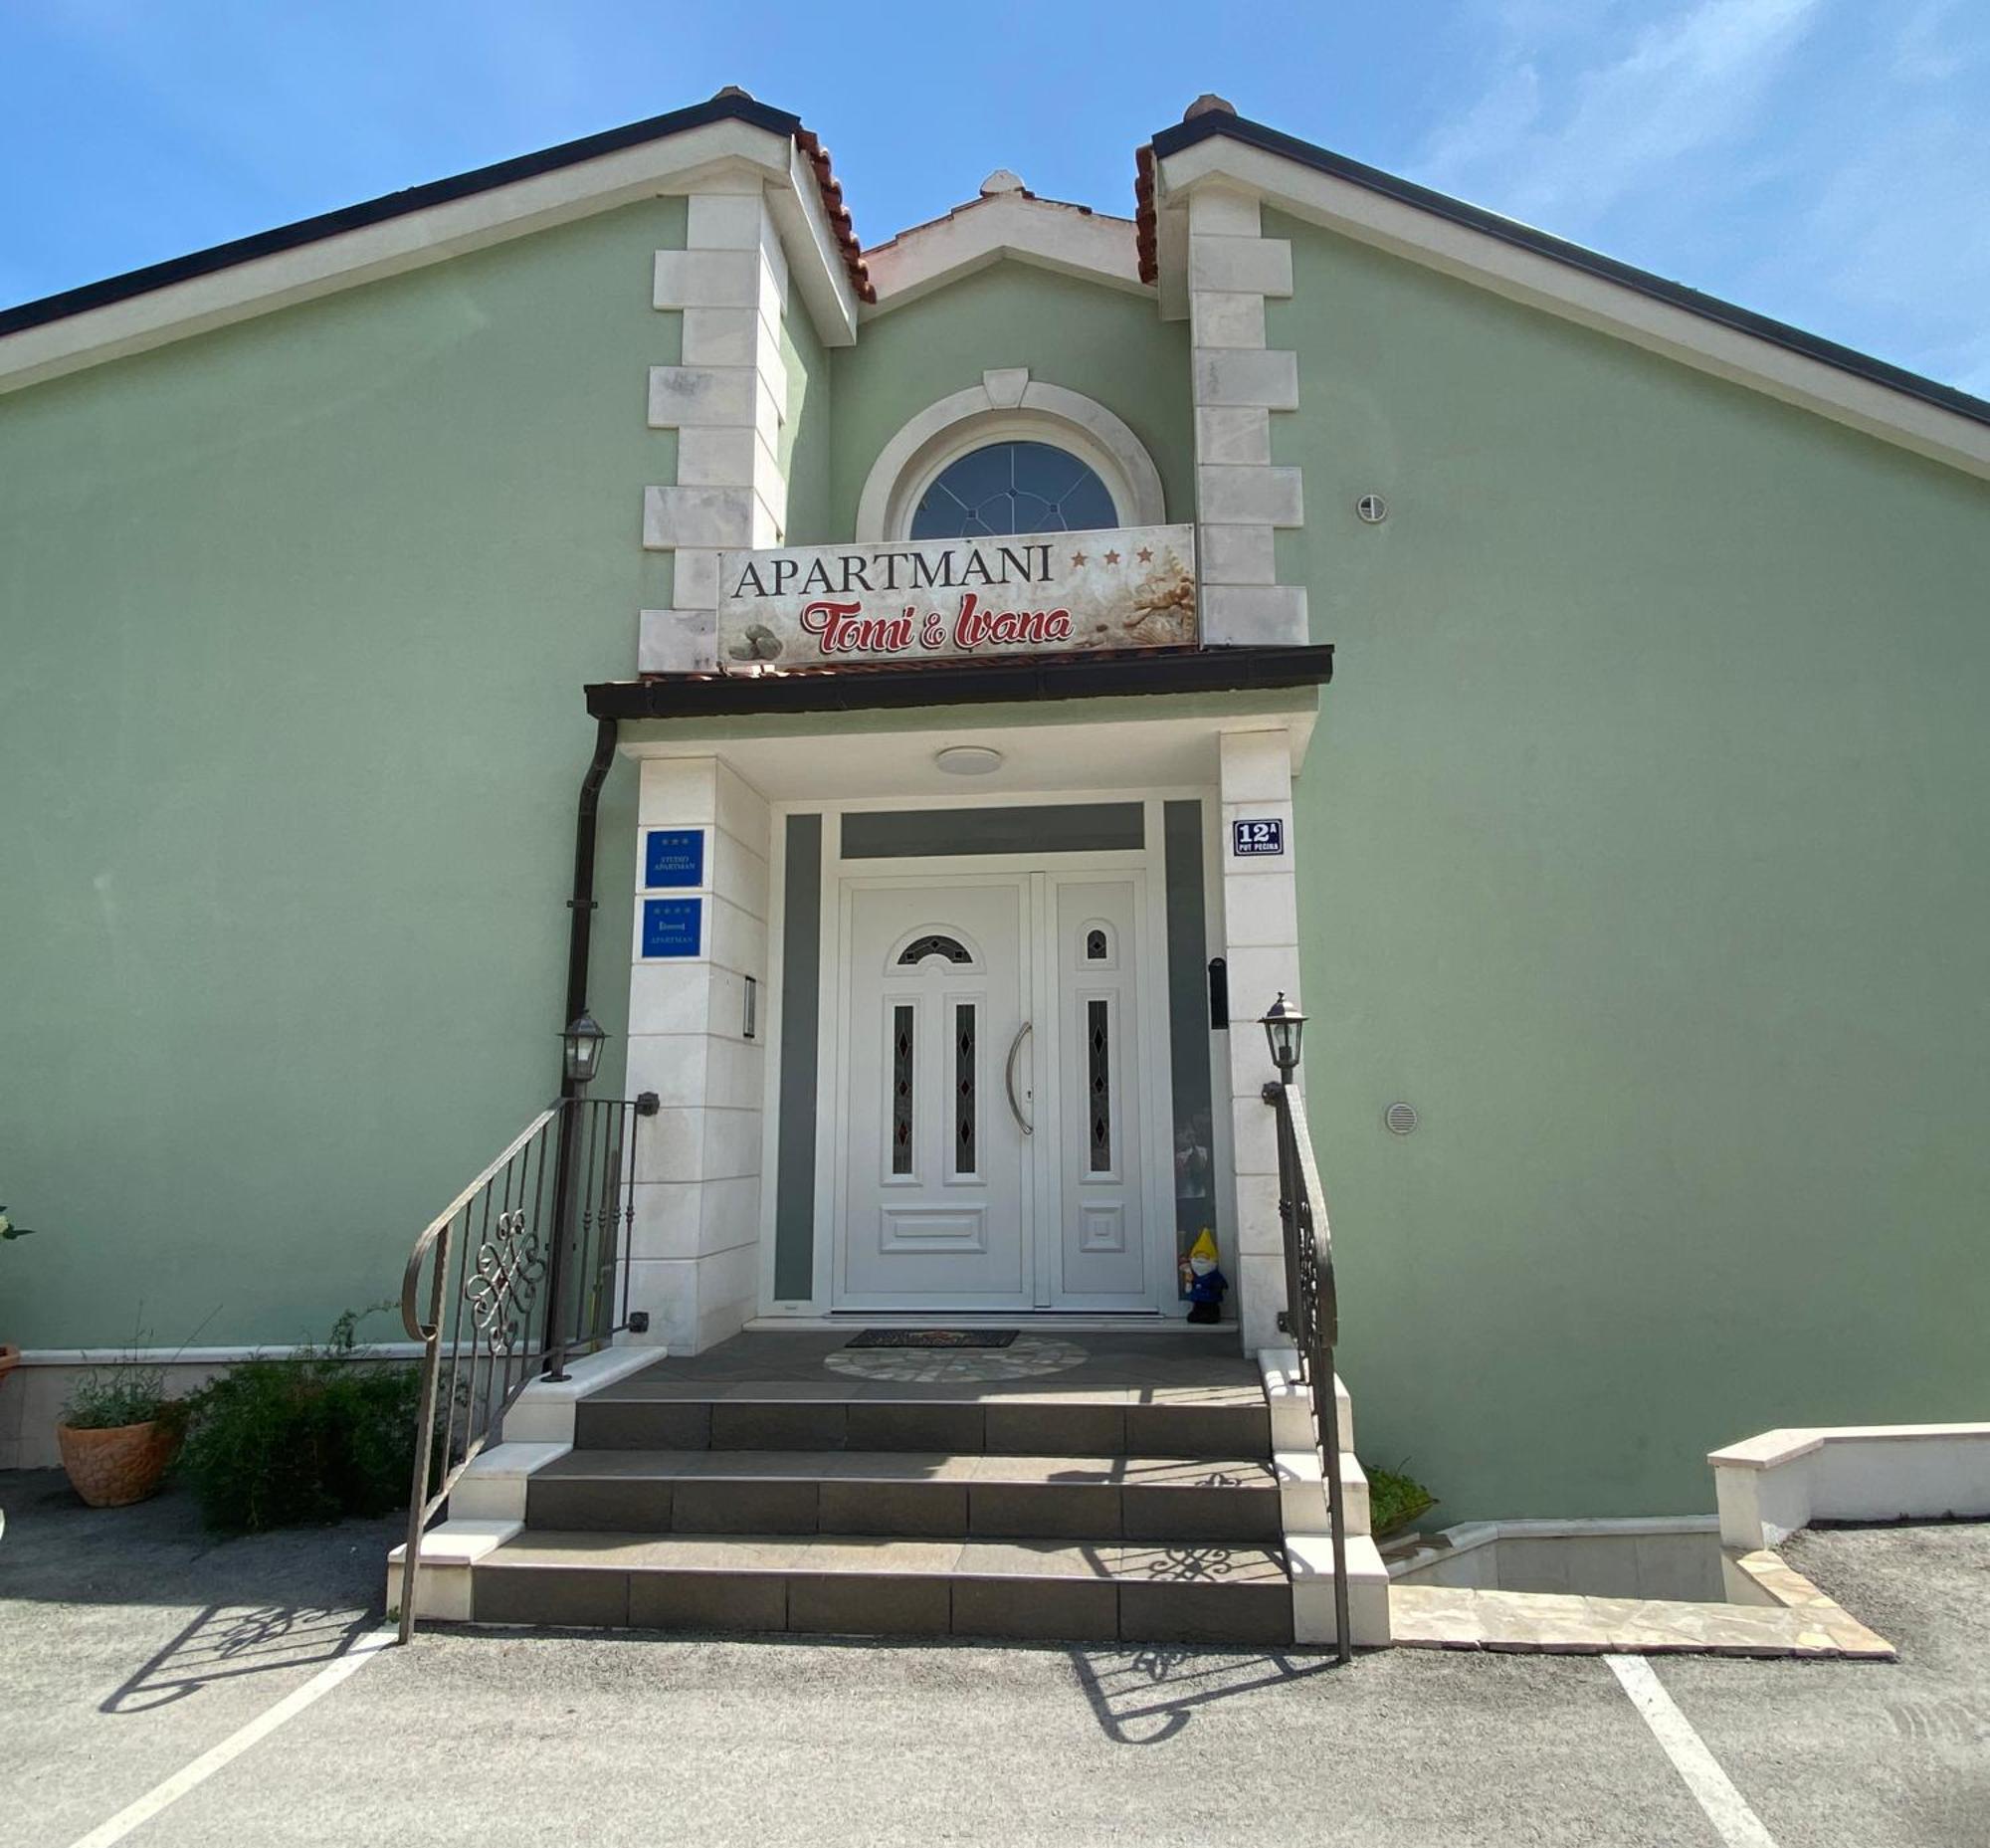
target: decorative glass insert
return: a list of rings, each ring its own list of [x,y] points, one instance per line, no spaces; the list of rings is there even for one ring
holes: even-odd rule
[[[915,966],[929,956],[938,955],[955,964],[971,964],[972,954],[956,938],[942,933],[930,933],[916,938],[907,944],[896,959],[900,966]]]
[[[1107,934],[1103,929],[1094,927],[1087,932],[1085,954],[1088,961],[1106,961],[1109,952]]]
[[[1111,1105],[1109,1072],[1110,1046],[1109,1003],[1101,998],[1088,1001],[1087,1049],[1089,1114],[1089,1171],[1105,1173],[1111,1169]]]
[[[914,1020],[914,1008],[907,1003],[894,1008],[891,1172],[908,1176],[912,1171]]]
[[[976,1050],[977,1008],[971,1003],[956,1004],[954,1042],[955,1064],[955,1114],[954,1170],[957,1175],[972,1175],[976,1170],[977,1098],[976,1093]]]
[[[1041,442],[1013,441],[989,445],[951,462],[924,492],[914,513],[908,537],[915,540],[1100,529],[1120,524],[1111,497],[1094,471],[1070,453]]]

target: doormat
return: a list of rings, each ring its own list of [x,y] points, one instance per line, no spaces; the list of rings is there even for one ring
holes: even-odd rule
[[[864,1331],[844,1345],[852,1349],[879,1348],[961,1348],[982,1349],[1007,1347],[1018,1337],[1018,1330],[918,1330],[882,1329]]]
[[[1083,1365],[1088,1351],[1072,1341],[1024,1335],[1004,1349],[989,1351],[895,1347],[853,1352],[841,1347],[824,1355],[824,1367],[843,1376],[907,1384],[962,1386],[1041,1378]],[[970,1336],[980,1332],[956,1332]]]

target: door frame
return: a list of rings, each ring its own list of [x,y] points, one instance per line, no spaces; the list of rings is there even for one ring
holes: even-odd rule
[[[1150,1137],[1144,1195],[1149,1246],[1155,1268],[1155,1307],[1107,1314],[1107,1322],[1144,1321],[1160,1327],[1194,1329],[1169,1282],[1174,1261],[1175,1201],[1167,1179],[1174,1141],[1171,1064],[1159,1051],[1169,1045],[1164,805],[1190,799],[1201,804],[1205,956],[1225,955],[1221,795],[1214,783],[1153,787],[897,794],[772,803],[768,967],[778,971],[784,964],[787,909],[786,835],[789,816],[823,817],[819,904],[817,1096],[841,1099],[846,1001],[841,886],[847,876],[899,874],[908,885],[933,884],[951,874],[1034,875],[1045,885],[1066,858],[1070,878],[1117,869],[1146,871],[1146,893],[1139,920],[1150,1033],[1142,1074],[1143,1129]],[[839,817],[850,811],[1047,807],[1132,801],[1143,805],[1143,849],[1078,856],[978,855],[843,860]],[[758,1308],[760,1316],[791,1327],[862,1315],[875,1322],[905,1321],[909,1312],[836,1309],[834,1299],[844,1135],[817,1133],[815,1150],[812,1296],[806,1301],[775,1298],[774,1280],[778,1177],[780,1076],[785,1038],[783,985],[776,981],[765,1014]],[[1228,1048],[1221,1034],[1209,1035],[1213,1158],[1220,1177],[1234,1168]],[[1054,1316],[1065,1323],[1101,1320],[1097,1309],[945,1312],[972,1320]],[[1229,1186],[1218,1185],[1214,1204],[1222,1249],[1234,1249],[1234,1204]],[[1058,1178],[1039,1163],[1037,1224],[1049,1223],[1058,1209],[1054,1190],[1047,1210],[1041,1193]],[[1036,966],[1033,1019],[1048,1016],[1040,984],[1056,976]],[[1028,949],[1033,966],[1045,960]]]

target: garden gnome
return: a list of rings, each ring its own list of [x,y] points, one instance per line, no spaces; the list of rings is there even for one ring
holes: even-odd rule
[[[1191,1305],[1186,1320],[1191,1323],[1213,1324],[1221,1321],[1221,1303],[1229,1285],[1217,1263],[1217,1248],[1210,1230],[1206,1227],[1201,1230],[1182,1267],[1184,1288]]]

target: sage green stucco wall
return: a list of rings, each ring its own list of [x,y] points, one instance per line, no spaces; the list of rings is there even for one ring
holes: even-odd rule
[[[906,421],[945,395],[976,385],[990,368],[1026,366],[1035,381],[1064,386],[1099,401],[1125,421],[1146,448],[1160,473],[1169,521],[1193,518],[1191,384],[1187,324],[1162,322],[1151,300],[1006,260],[862,324],[856,345],[834,350],[833,539],[852,536],[860,495],[878,454]]]
[[[783,316],[782,345],[787,377],[787,403],[779,461],[786,474],[788,489],[786,542],[797,546],[830,541],[832,441],[831,363],[804,305],[797,298]]]
[[[42,1236],[6,1249],[0,1292],[3,1336],[42,1347],[127,1340],[140,1316],[159,1343],[282,1340],[322,1334],[333,1313],[394,1294],[412,1237],[556,1086],[574,804],[594,738],[580,687],[633,670],[638,608],[668,605],[669,569],[640,548],[642,488],[674,479],[674,441],[645,427],[645,366],[676,357],[675,324],[650,307],[653,250],[684,241],[680,201],[643,204],[0,399],[0,859],[5,891],[0,1025],[0,1196]],[[593,1008],[618,1036],[626,1001],[634,779],[618,766],[603,806]]]
[[[1339,650],[1298,808],[1309,1095],[1334,1215],[1348,1373],[1368,1459],[1411,1462],[1453,1518],[1699,1512],[1712,1506],[1706,1449],[1778,1424],[1990,1418],[1990,498],[1981,484],[1809,415],[1291,221],[1265,227],[1294,243],[1294,297],[1270,309],[1270,344],[1299,350],[1301,412],[1274,419],[1275,459],[1303,465],[1307,526],[1281,539],[1282,574],[1308,585],[1314,635]],[[1415,1135],[1389,1136],[1380,1115],[1398,1097],[1424,1114]],[[1351,504],[1370,489],[1388,497],[1386,524],[1360,525]]]

